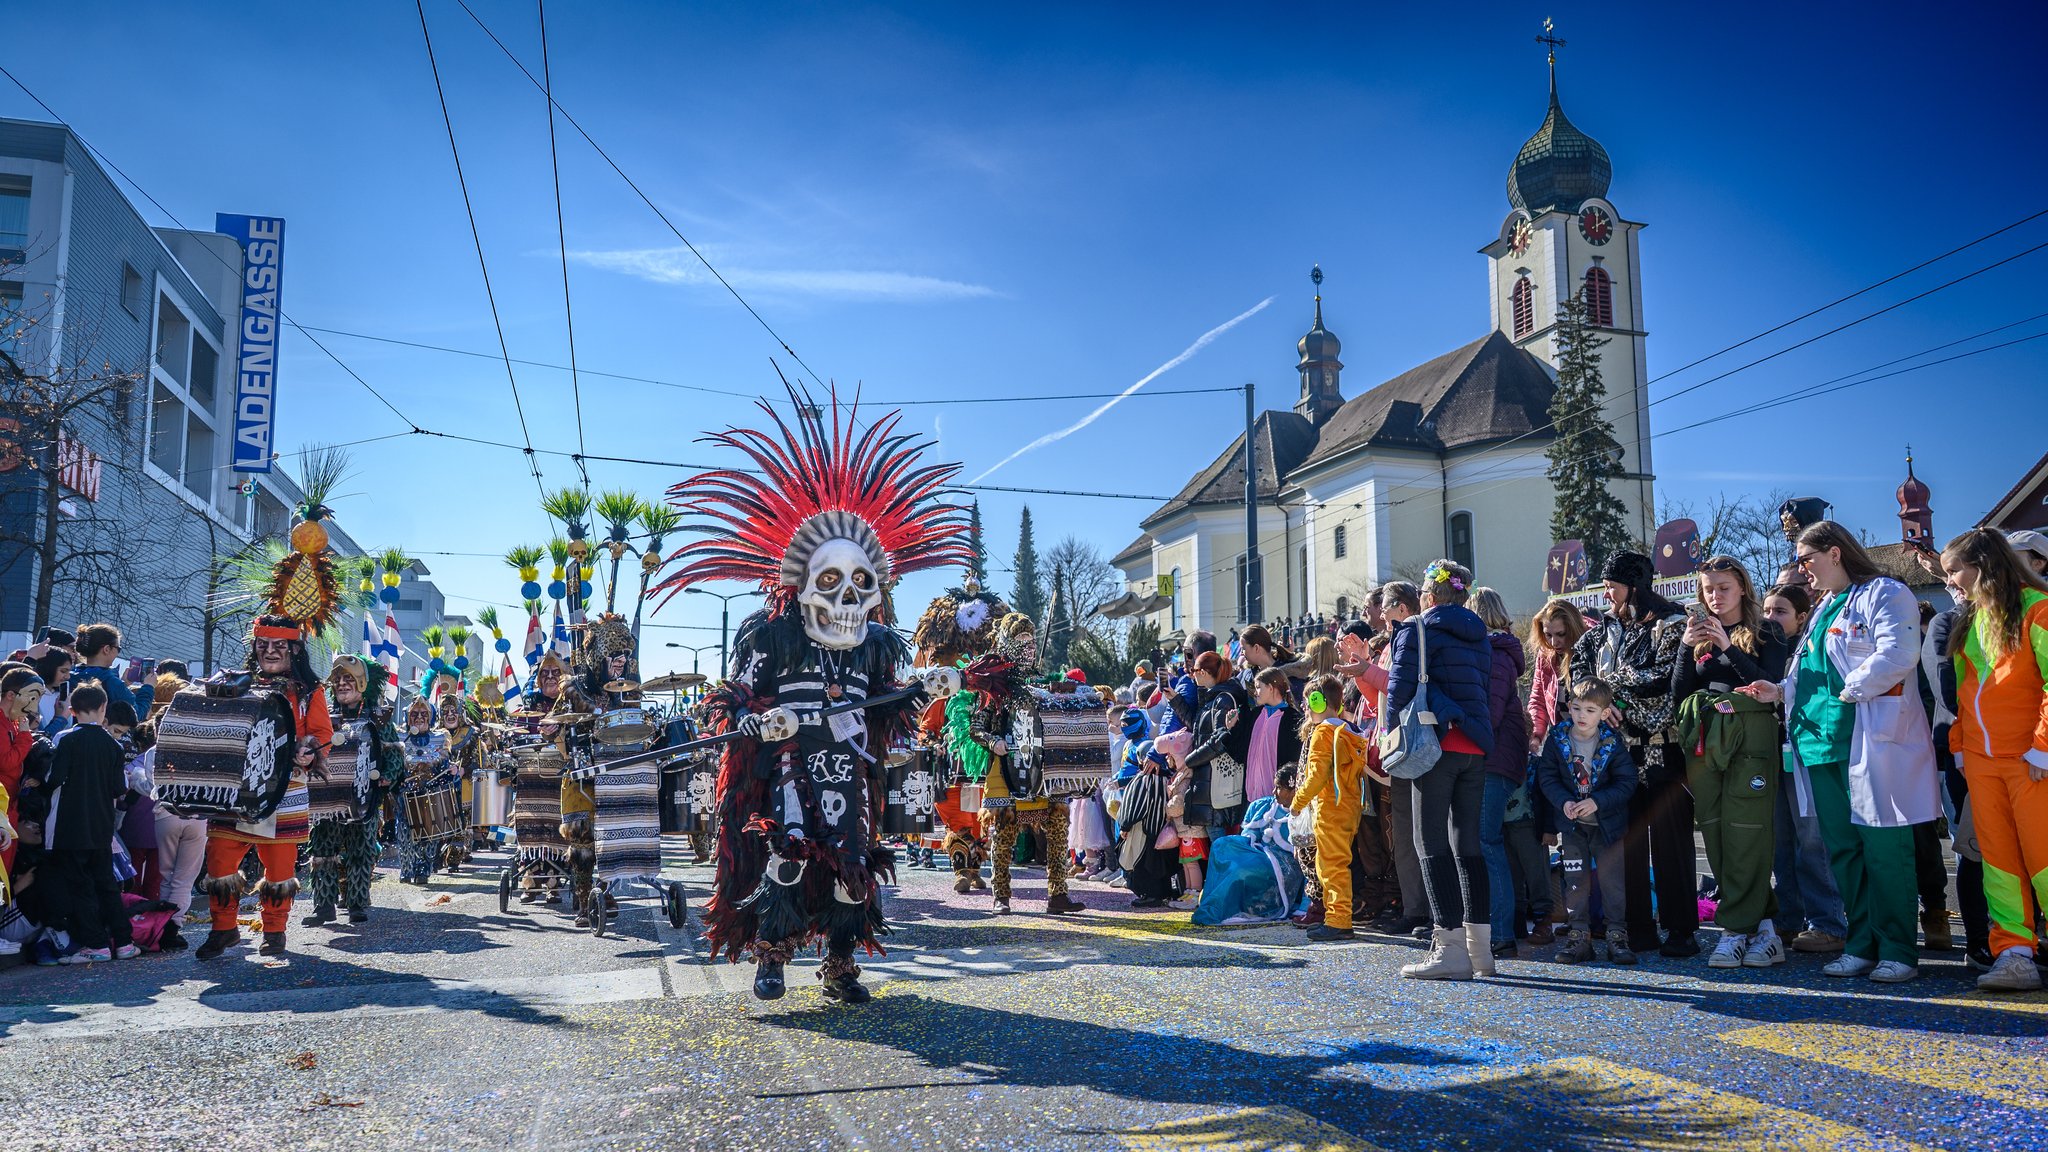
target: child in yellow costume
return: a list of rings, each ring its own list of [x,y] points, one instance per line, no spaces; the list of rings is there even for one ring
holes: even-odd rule
[[[1307,933],[1312,942],[1353,940],[1351,867],[1352,846],[1361,818],[1368,750],[1365,737],[1345,723],[1342,713],[1342,682],[1337,676],[1325,674],[1312,679],[1305,693],[1306,712],[1301,742],[1308,749],[1306,769],[1290,809],[1297,815],[1314,806],[1313,825],[1317,876],[1323,891],[1324,922]]]

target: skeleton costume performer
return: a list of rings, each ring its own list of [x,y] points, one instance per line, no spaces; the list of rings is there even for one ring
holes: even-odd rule
[[[1000,915],[1011,911],[1011,868],[1020,826],[1033,829],[1045,842],[1049,914],[1064,914],[1084,908],[1067,894],[1069,806],[1065,797],[1046,797],[1042,775],[1043,732],[1039,714],[1039,697],[1027,680],[1038,668],[1035,626],[1028,616],[1012,612],[997,625],[994,651],[970,664],[963,675],[972,705],[955,704],[954,745],[966,764],[975,762],[977,748],[987,766],[981,823],[992,855],[994,910]]]
[[[920,718],[920,740],[926,747],[942,754],[954,765],[953,777],[935,810],[946,826],[942,849],[948,856],[955,876],[954,891],[962,894],[989,889],[980,869],[989,856],[977,813],[961,810],[962,788],[983,786],[989,757],[984,750],[972,745],[970,757],[979,769],[969,775],[948,732],[949,709],[970,716],[975,702],[971,696],[958,694],[930,701]],[[963,587],[950,589],[933,600],[921,618],[912,639],[919,664],[928,667],[964,667],[992,650],[997,624],[1010,613],[1003,600],[985,591],[970,577]],[[960,735],[964,741],[966,727],[963,721]]]
[[[672,503],[710,521],[697,526],[708,535],[679,549],[669,560],[682,565],[656,589],[671,594],[710,581],[753,581],[765,587],[768,604],[739,624],[727,676],[710,697],[713,730],[741,734],[722,749],[718,783],[716,882],[705,916],[707,941],[730,959],[753,953],[756,997],[773,1000],[784,994],[784,965],[798,949],[822,941],[826,956],[819,972],[826,997],[853,1004],[868,1000],[853,958],[856,947],[874,948],[884,930],[877,879],[893,875],[894,854],[875,843],[874,824],[886,749],[919,709],[917,695],[864,709],[857,706],[896,689],[910,654],[904,639],[883,623],[885,588],[907,572],[969,562],[964,510],[939,498],[960,465],[919,465],[920,445],[894,431],[901,414],[892,413],[863,429],[833,396],[829,416],[791,388],[795,430],[762,401],[775,433],[733,428],[706,439],[744,453],[759,473],[724,469],[699,475],[669,490]],[[824,709],[855,705],[828,718]]]
[[[316,809],[307,847],[306,865],[314,895],[314,910],[301,921],[309,926],[335,921],[338,906],[347,908],[350,923],[360,924],[369,920],[370,888],[381,847],[376,834],[384,795],[405,778],[399,737],[382,706],[387,674],[362,657],[344,654],[335,657],[326,685],[337,751],[348,751],[352,778],[328,784],[346,784],[355,798],[352,810],[329,813]],[[332,755],[330,769],[342,762],[340,755]]]

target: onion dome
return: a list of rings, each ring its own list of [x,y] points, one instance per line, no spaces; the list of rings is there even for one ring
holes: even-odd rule
[[[1323,278],[1318,264],[1312,273],[1312,277],[1318,289],[1315,299],[1314,321],[1311,330],[1298,341],[1299,368],[1305,368],[1313,363],[1338,360],[1341,344],[1338,338],[1325,327],[1321,309],[1320,284]]]
[[[1541,127],[1524,145],[1510,170],[1506,187],[1511,205],[1537,215],[1553,209],[1575,212],[1588,198],[1604,198],[1611,183],[1611,162],[1603,146],[1570,123],[1559,103],[1553,74],[1548,113]]]

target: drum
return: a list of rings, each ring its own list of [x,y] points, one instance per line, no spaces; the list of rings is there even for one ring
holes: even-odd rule
[[[715,819],[717,759],[710,755],[698,755],[688,761],[683,785],[679,794],[679,802],[684,811],[684,830],[693,833],[707,833],[712,831]]]
[[[487,768],[478,772],[473,781],[473,804],[472,825],[479,827],[506,826],[512,824],[512,774],[496,768]]]
[[[413,841],[436,841],[466,835],[469,827],[461,806],[458,784],[449,784],[406,794],[403,799]]]
[[[623,705],[598,715],[595,721],[594,737],[599,743],[609,745],[643,745],[654,736],[656,729],[639,705]]]
[[[566,759],[552,743],[513,748],[511,755],[515,766],[511,820],[515,830],[520,858],[559,860],[566,857],[567,844],[561,833],[561,781],[566,765]]]
[[[284,692],[259,685],[216,696],[202,684],[176,694],[158,720],[156,800],[175,814],[187,817],[221,817],[257,823],[274,814],[290,784],[296,743],[294,713]]]
[[[369,722],[365,720],[338,720],[334,724],[335,739],[325,758],[326,778],[309,781],[309,820],[313,826],[331,820],[354,821],[362,819],[367,813],[372,780],[375,774],[374,745],[369,736]]]
[[[933,828],[936,803],[940,788],[931,756],[921,748],[901,757],[892,755],[885,760],[884,803],[879,831],[886,835],[918,836]]]

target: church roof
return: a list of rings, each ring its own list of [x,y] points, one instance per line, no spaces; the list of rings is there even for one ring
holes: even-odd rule
[[[1127,561],[1135,561],[1142,558],[1149,558],[1156,541],[1149,533],[1141,533],[1138,537],[1110,559],[1111,566],[1121,567]]]
[[[1497,330],[1482,338],[1403,373],[1344,403],[1319,429],[1295,411],[1266,411],[1253,425],[1258,448],[1258,492],[1262,500],[1274,498],[1296,472],[1367,448],[1394,448],[1435,453],[1521,436],[1538,441],[1549,438],[1547,410],[1555,385],[1542,362]],[[1188,507],[1241,503],[1243,496],[1243,435],[1144,522],[1147,526]]]
[[[1553,79],[1548,112],[1538,132],[1525,143],[1512,166],[1506,184],[1511,205],[1539,215],[1552,208],[1575,212],[1586,199],[1606,196],[1612,177],[1611,160],[1602,145],[1570,123],[1559,103]]]

